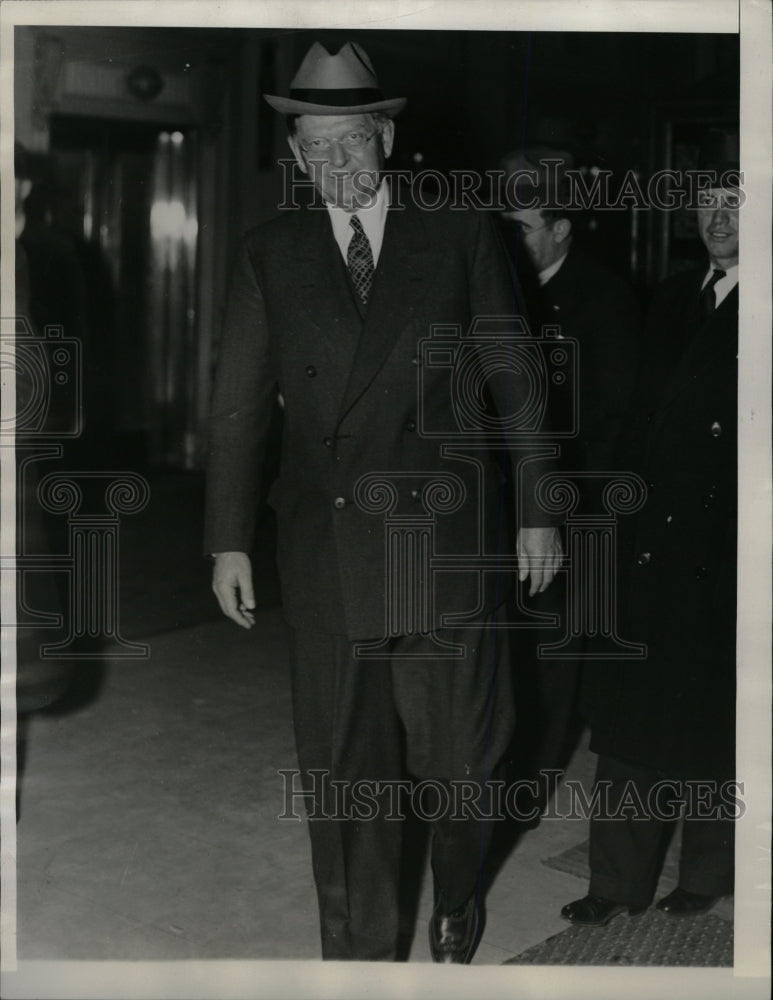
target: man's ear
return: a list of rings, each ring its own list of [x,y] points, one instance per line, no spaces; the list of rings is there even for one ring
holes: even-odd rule
[[[385,159],[389,158],[391,154],[393,146],[395,130],[394,121],[389,119],[382,125],[381,132],[381,141]]]
[[[567,218],[559,218],[553,226],[553,234],[554,240],[557,244],[561,244],[568,240],[571,236],[572,228],[572,224]]]
[[[25,201],[31,192],[32,186],[32,179],[26,178],[19,181],[19,197],[21,202]]]
[[[292,135],[288,135],[287,140],[290,147],[300,168],[304,174],[308,173],[306,164],[303,158],[298,141],[296,136]]]

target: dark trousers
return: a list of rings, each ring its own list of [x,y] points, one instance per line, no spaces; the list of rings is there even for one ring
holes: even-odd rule
[[[671,792],[669,786],[663,786],[663,794],[654,794],[657,784],[667,777],[662,773],[628,764],[610,757],[599,756],[595,785],[608,781],[609,794],[607,801],[612,815],[624,801],[631,815],[623,819],[592,817],[590,827],[590,894],[637,907],[647,906],[652,900],[661,866],[666,828],[675,822],[650,813],[646,818],[635,815],[639,803],[657,802],[657,813],[668,812],[669,805],[678,806],[679,797]],[[679,886],[687,891],[708,896],[719,896],[733,892],[734,866],[734,828],[732,819],[716,818],[697,818],[688,811],[683,820],[679,876]],[[716,798],[712,805],[722,806]]]
[[[440,783],[447,789],[453,781],[478,782],[482,790],[509,743],[513,722],[506,633],[493,630],[443,630],[443,638],[467,646],[464,659],[435,658],[425,636],[410,636],[392,640],[389,658],[355,659],[352,642],[340,636],[295,631],[292,644],[292,678],[295,737],[304,789],[320,789],[320,773],[341,786],[329,786],[327,798],[307,796],[313,868],[320,913],[323,959],[390,960],[396,955],[399,917],[398,891],[404,810],[395,795],[395,781],[405,780],[406,772],[415,779]],[[482,865],[490,839],[491,823],[472,817],[451,819],[450,810],[440,811],[441,798],[428,786],[423,808],[441,813],[433,823],[431,857],[436,890],[446,911],[461,906],[480,885]],[[340,812],[342,790],[355,783],[369,795],[365,809]]]

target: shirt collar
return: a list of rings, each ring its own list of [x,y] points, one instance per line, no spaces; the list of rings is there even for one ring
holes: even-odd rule
[[[374,202],[368,207],[359,209],[353,213],[329,204],[326,205],[336,239],[339,244],[349,238],[352,215],[357,215],[370,242],[375,258],[382,242],[386,215],[389,205],[389,187],[385,177],[380,184]]]
[[[738,264],[726,269],[722,268],[719,270],[725,270],[725,276],[718,281],[717,284],[726,285],[730,290],[738,281]],[[705,287],[709,282],[714,271],[719,269],[712,266],[711,265],[707,271],[703,280],[701,287]]]
[[[732,291],[738,283],[738,264],[728,269],[723,268],[718,270],[726,270],[725,276],[719,279],[714,286],[714,295],[715,307],[718,307],[727,297]],[[716,270],[712,265],[706,274],[701,287],[705,287],[711,279],[712,274]]]
[[[547,268],[538,273],[538,279],[540,286],[545,285],[560,269],[568,255],[568,250],[565,254]]]

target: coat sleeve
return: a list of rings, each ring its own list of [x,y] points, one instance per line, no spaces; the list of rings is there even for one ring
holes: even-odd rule
[[[249,552],[252,547],[261,486],[261,473],[273,408],[277,397],[277,376],[269,341],[265,306],[249,247],[246,241],[241,248],[231,278],[224,319],[223,332],[213,394],[209,429],[204,550],[208,553],[223,551]]]
[[[490,217],[483,213],[477,213],[478,223],[470,261],[470,299],[473,321],[478,317],[521,317],[528,323],[525,300],[515,271],[512,267]],[[505,445],[514,482],[518,487],[516,497],[516,526],[521,527],[547,527],[561,524],[562,518],[543,509],[537,499],[537,484],[544,475],[555,470],[554,443],[550,438],[547,416],[547,399],[545,395],[542,408],[544,415],[537,426],[517,431]],[[533,385],[524,366],[502,366],[494,369],[486,362],[486,384],[499,414],[510,414],[520,411],[525,401],[536,399],[534,394],[547,394],[547,385]],[[531,347],[536,351],[542,350],[535,342]]]

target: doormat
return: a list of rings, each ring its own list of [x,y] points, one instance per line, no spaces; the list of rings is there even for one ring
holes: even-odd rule
[[[675,919],[651,908],[639,917],[631,918],[621,914],[604,927],[570,927],[502,964],[545,965],[728,967],[733,965],[733,923],[709,913],[689,919]]]

